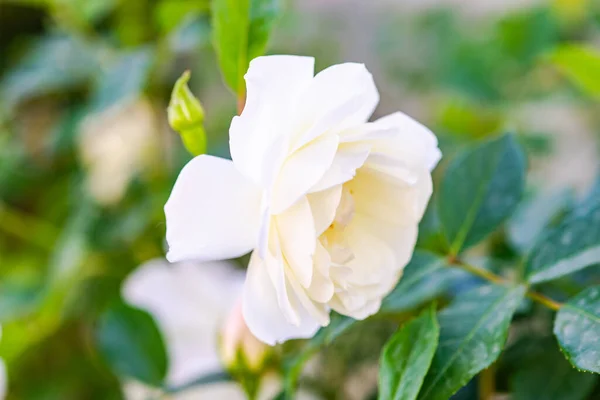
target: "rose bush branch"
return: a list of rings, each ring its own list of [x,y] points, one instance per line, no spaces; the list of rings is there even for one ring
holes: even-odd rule
[[[449,257],[448,260],[449,265],[456,267],[491,283],[500,285],[513,284],[515,283],[480,267],[475,266],[465,262],[455,257]],[[562,304],[538,292],[528,289],[525,295],[534,301],[552,310],[557,311],[561,308]]]

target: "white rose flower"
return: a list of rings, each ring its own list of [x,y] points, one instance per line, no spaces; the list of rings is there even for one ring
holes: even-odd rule
[[[360,320],[378,311],[382,299],[396,284],[413,251],[418,225],[432,192],[431,171],[441,157],[436,137],[424,126],[402,113],[396,113],[372,122],[367,122],[378,103],[379,96],[371,75],[362,64],[348,63],[332,66],[313,76],[314,58],[295,56],[267,56],[253,59],[246,75],[247,99],[243,113],[233,119],[230,129],[230,148],[233,161],[204,155],[195,158],[182,169],[165,208],[169,249],[167,257],[172,262],[193,259],[206,261],[236,257],[253,250],[244,285],[243,315],[253,335],[271,345],[292,338],[310,338],[320,327],[328,324],[330,309]]]

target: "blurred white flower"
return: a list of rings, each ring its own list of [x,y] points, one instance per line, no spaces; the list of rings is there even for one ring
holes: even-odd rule
[[[165,207],[169,261],[228,259],[253,251],[244,288],[243,315],[254,336],[269,344],[312,336],[320,326],[328,325],[330,309],[361,320],[378,311],[382,299],[395,285],[413,252],[418,225],[432,192],[431,172],[441,156],[436,138],[427,128],[401,112],[367,123],[378,103],[379,96],[371,75],[362,64],[349,63],[332,66],[313,76],[314,58],[293,56],[268,56],[253,59],[246,75],[247,99],[243,114],[233,119],[230,129],[230,148],[233,161],[204,155],[194,158],[181,172]]]
[[[155,319],[165,338],[169,361],[169,369],[166,383],[172,386],[180,386],[200,376],[223,369],[217,349],[220,330],[241,293],[243,281],[243,271],[236,269],[234,265],[228,262],[209,262],[201,264],[188,263],[170,264],[164,260],[152,260],[136,269],[127,279],[123,287],[123,297],[129,303],[150,313]]]
[[[222,344],[222,354],[231,354],[239,349],[240,344],[244,344],[249,352],[247,359],[258,363],[266,352],[265,346],[255,338],[251,338],[236,306],[241,295],[244,273],[228,262],[209,262],[201,264],[186,263],[170,264],[163,260],[152,260],[141,266],[128,277],[123,287],[123,296],[127,302],[152,314],[165,338],[169,361],[169,368],[166,384],[170,386],[181,386],[208,373],[220,371],[223,367],[218,352],[220,333]],[[165,399],[178,400],[204,399],[225,400],[245,399],[246,395],[240,385],[231,381],[196,386],[171,395],[163,395],[161,390],[130,379],[124,386],[125,397],[129,400]],[[273,373],[262,378],[258,396],[259,400],[270,400],[282,390],[281,379]],[[315,399],[311,395],[301,392],[301,399]]]
[[[113,107],[99,114],[95,114],[86,118],[82,124],[79,139],[79,150],[82,161],[87,170],[87,189],[97,202],[104,205],[114,204],[122,198],[132,178],[142,170],[144,166],[148,165],[157,146],[156,121],[155,114],[149,102],[144,99],[124,106]]]

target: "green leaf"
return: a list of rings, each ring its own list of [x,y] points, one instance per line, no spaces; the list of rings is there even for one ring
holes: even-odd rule
[[[435,308],[432,307],[425,311],[417,318],[405,324],[388,342],[383,349],[380,362],[379,379],[379,399],[411,400],[416,399],[424,378],[430,365],[438,343],[439,329],[435,314]]]
[[[90,108],[90,113],[98,113],[118,104],[122,104],[136,99],[143,90],[148,78],[153,54],[153,50],[149,48],[143,48],[119,56],[100,76],[93,91]]]
[[[580,372],[573,368],[554,346],[554,349],[548,349],[539,355],[521,365],[511,380],[513,400],[586,400],[597,382],[597,377],[592,374]]]
[[[461,273],[459,270],[447,267],[446,261],[438,256],[431,253],[417,250],[414,254],[410,262],[404,269],[403,275],[398,284],[394,289],[384,300],[381,307],[381,312],[397,313],[407,311],[417,307],[444,294],[450,285]]]
[[[566,44],[556,48],[548,57],[549,61],[577,86],[588,94],[595,97],[600,97],[600,51],[590,46],[578,44]]]
[[[179,133],[186,148],[192,155],[196,156],[206,152],[206,136],[203,124],[204,120],[204,110],[199,100],[191,92],[187,84],[190,77],[190,72],[186,70],[176,82],[173,89],[168,109],[168,117],[170,126]]]
[[[263,54],[266,48],[269,36],[275,20],[280,13],[279,0],[213,0],[212,7],[213,42],[219,61],[220,67],[226,82],[238,96],[245,94],[245,86],[243,77],[247,70],[250,61],[254,58]]]
[[[564,304],[558,312],[554,324],[554,332],[564,353],[572,364],[577,368],[591,372],[600,373],[600,286],[595,286],[587,289]]]
[[[419,396],[420,400],[446,400],[469,381],[472,377],[495,361],[499,355],[505,343],[510,322],[517,307],[523,298],[525,291],[523,286],[510,287],[494,286],[485,286],[460,295],[448,307],[438,314],[438,319],[440,326],[440,335],[439,344],[430,369],[427,375]]]
[[[452,254],[457,254],[462,250],[475,244],[497,228],[500,223],[509,216],[516,207],[523,193],[525,180],[525,158],[513,135],[506,135],[484,143],[459,155],[449,166],[442,181],[437,201],[439,217]]]
[[[521,203],[514,214],[509,220],[507,226],[510,240],[515,247],[522,252],[527,252],[532,248],[536,240],[541,233],[552,224],[554,218],[567,210],[571,205],[573,201],[573,196],[571,191],[562,190],[562,191],[551,193],[544,195],[538,195]]]
[[[165,346],[160,333],[152,317],[144,311],[119,303],[108,309],[100,318],[95,334],[98,346],[103,356],[114,371],[119,375],[125,375],[155,386],[161,386],[167,371],[167,358]]]
[[[578,209],[555,228],[540,237],[534,246],[526,262],[525,275],[529,282],[536,283],[547,281],[569,274],[594,264],[600,262],[600,202],[596,200],[595,204],[586,205]]]

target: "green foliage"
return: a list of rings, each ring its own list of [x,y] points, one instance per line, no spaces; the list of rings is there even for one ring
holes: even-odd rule
[[[511,380],[513,396],[515,400],[535,400],[539,399],[550,400],[586,400],[591,393],[598,379],[592,374],[580,372],[572,368],[556,348],[550,348],[521,364]]]
[[[176,388],[164,383],[169,368],[161,331],[149,314],[121,303],[122,280],[142,262],[164,256],[164,205],[178,173],[191,155],[206,153],[228,156],[227,131],[235,107],[217,78],[220,72],[241,103],[244,93],[243,76],[252,58],[262,55],[270,41],[275,53],[315,55],[317,70],[348,59],[367,63],[383,96],[375,118],[395,109],[407,110],[437,134],[444,158],[434,173],[434,196],[420,225],[416,250],[400,281],[383,301],[379,312],[361,322],[333,312],[330,323],[309,340],[290,341],[275,349],[267,367],[284,380],[283,398],[292,398],[300,389],[320,398],[360,397],[442,399],[492,398],[589,400],[599,398],[600,388],[598,373],[598,223],[600,182],[579,202],[572,195],[589,174],[581,170],[581,182],[561,184],[580,164],[565,163],[561,153],[570,150],[550,126],[537,127],[539,115],[528,111],[548,103],[566,107],[569,115],[557,122],[557,134],[563,129],[599,131],[600,121],[589,103],[600,94],[599,53],[593,46],[600,10],[593,2],[561,0],[527,9],[467,18],[454,9],[433,8],[408,14],[367,2],[354,10],[338,2],[326,14],[305,6],[280,11],[281,0],[29,0],[0,2],[0,320],[0,356],[8,372],[9,399],[122,399],[124,382],[139,379],[172,397],[211,382],[258,387],[258,376],[231,376],[217,370]],[[88,116],[105,112],[116,120],[99,132],[111,136],[108,128],[125,126],[123,140],[139,125],[157,132],[156,153],[133,175],[121,199],[102,207],[87,188],[92,171],[80,154]],[[103,164],[120,178],[119,158],[131,161],[136,144],[121,154],[115,148]],[[152,105],[148,121],[136,120],[122,111],[137,102]],[[527,180],[527,192],[535,195],[518,204],[524,190],[525,152],[534,172]],[[373,377],[377,359],[381,360],[379,394],[362,373]],[[581,96],[565,96],[564,76],[582,90]],[[184,69],[194,74],[194,96],[187,86],[188,74],[176,80]],[[377,62],[361,49],[376,42]],[[562,14],[565,7],[578,7],[579,20]],[[284,21],[271,41],[274,22],[281,14]],[[166,129],[165,114],[181,138]],[[559,178],[538,179],[560,169]],[[195,305],[200,319],[208,306]],[[516,133],[492,139],[505,129]],[[507,351],[501,352],[511,325]],[[519,287],[521,279],[537,286]],[[568,125],[572,118],[585,124]]]
[[[213,0],[212,7],[213,42],[218,57],[222,73],[226,82],[235,94],[239,96],[245,94],[245,84],[243,78],[252,59],[263,54],[266,48],[270,33],[276,18],[279,14],[279,0]]]
[[[594,286],[585,290],[562,306],[558,312],[554,324],[554,332],[565,355],[576,368],[600,374],[600,332],[600,286]]]
[[[597,98],[600,97],[600,50],[587,45],[577,44],[564,44],[556,48],[548,55],[548,59],[556,68],[581,89],[590,95]]]
[[[509,327],[513,314],[524,296],[525,288],[521,286],[512,287],[490,286],[486,286],[460,295],[445,309],[439,313],[438,318],[440,329],[439,343],[429,371],[426,377],[418,399],[427,400],[438,400],[447,399],[468,382],[472,377],[495,361],[504,347]]]
[[[412,400],[416,399],[424,378],[430,365],[438,343],[439,329],[435,314],[435,309],[431,306],[417,318],[405,324],[387,343],[382,351],[379,374],[379,399]]]
[[[166,375],[168,363],[165,346],[160,333],[151,316],[143,311],[120,303],[112,306],[101,316],[95,334],[99,349],[103,357],[115,372],[155,386],[161,386]]]
[[[457,156],[448,168],[442,181],[437,200],[438,212],[442,227],[450,246],[450,253],[455,254],[477,243],[494,230],[513,212],[523,194],[525,178],[525,158],[513,135],[506,135],[484,143]]]
[[[526,264],[526,276],[529,282],[538,283],[555,279],[600,262],[600,201],[592,205],[579,207],[559,225],[541,235],[531,251]]]

